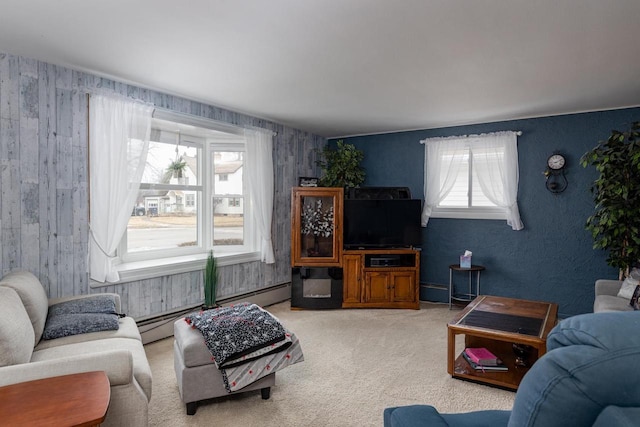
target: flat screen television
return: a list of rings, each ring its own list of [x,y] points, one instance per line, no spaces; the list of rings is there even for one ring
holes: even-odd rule
[[[344,214],[343,243],[346,249],[369,248],[402,248],[414,246],[421,246],[421,228],[420,224],[422,201],[418,199],[388,199],[380,200],[358,199],[346,199],[344,205]]]

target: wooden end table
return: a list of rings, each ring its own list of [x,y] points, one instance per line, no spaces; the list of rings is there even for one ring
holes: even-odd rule
[[[2,425],[26,426],[95,426],[104,421],[110,400],[110,384],[106,373],[102,371],[89,372],[52,377],[0,387],[0,418]]]
[[[452,377],[500,387],[512,390],[516,390],[529,367],[546,352],[546,337],[557,322],[558,305],[553,303],[533,301],[501,297],[480,295],[466,307],[447,325],[448,332],[447,371]],[[483,372],[476,370],[469,365],[462,355],[455,355],[455,339],[458,334],[465,335],[465,347],[485,347],[501,359],[507,367],[508,371]],[[529,347],[531,351],[526,360],[527,367],[517,365],[513,344],[521,344]]]

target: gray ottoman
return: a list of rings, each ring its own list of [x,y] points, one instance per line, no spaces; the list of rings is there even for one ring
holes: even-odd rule
[[[207,348],[201,333],[197,330],[193,329],[181,318],[174,323],[174,366],[181,399],[186,405],[187,415],[194,415],[199,401],[254,390],[261,389],[262,399],[268,399],[270,395],[270,387],[275,384],[275,373],[266,376],[236,392],[230,393],[225,388],[222,375],[213,362],[211,354]]]

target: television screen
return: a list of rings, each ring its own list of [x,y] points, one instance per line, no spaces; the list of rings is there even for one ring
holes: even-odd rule
[[[343,240],[345,248],[400,248],[421,245],[421,228],[420,223],[422,202],[418,199],[392,199],[378,200],[346,199],[344,206],[344,219]]]

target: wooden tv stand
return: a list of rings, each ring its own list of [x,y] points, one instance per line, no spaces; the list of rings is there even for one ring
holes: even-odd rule
[[[413,249],[359,249],[355,250],[344,250],[342,255],[343,277],[343,308],[398,308],[419,309],[419,279],[420,251]]]

